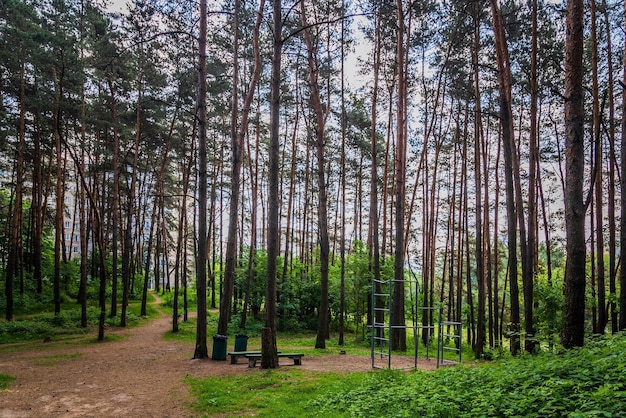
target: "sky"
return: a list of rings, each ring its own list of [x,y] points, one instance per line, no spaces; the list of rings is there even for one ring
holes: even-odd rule
[[[111,4],[110,5],[107,9],[112,12],[122,12],[127,10],[127,0],[110,0]]]

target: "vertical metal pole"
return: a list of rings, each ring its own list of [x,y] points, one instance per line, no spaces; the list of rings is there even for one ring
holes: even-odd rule
[[[459,365],[461,362],[461,357],[463,354],[463,324],[462,322],[458,322],[460,323],[456,326],[459,327]]]
[[[387,341],[388,355],[388,369],[391,369],[391,361],[392,349],[391,345],[392,337],[392,314],[393,316],[392,307],[393,292],[392,294],[394,280],[389,280],[389,284],[388,311],[389,315],[388,320],[388,337]]]
[[[438,330],[438,337],[437,348],[438,346],[437,353],[437,360],[436,367],[439,368],[440,366],[440,360],[443,356],[443,350],[442,341],[443,343],[442,336],[442,324],[440,320]]]
[[[419,339],[417,331],[418,324],[419,300],[419,284],[417,280],[415,280],[415,288],[414,305],[413,324],[412,322],[413,327],[414,347],[414,368],[417,369],[418,353],[419,343]]]
[[[374,368],[375,362],[375,335],[377,334],[376,311],[376,307],[375,302],[376,298],[375,294],[376,286],[376,279],[372,280],[371,303],[371,316],[372,320],[371,327],[371,358],[372,368]]]

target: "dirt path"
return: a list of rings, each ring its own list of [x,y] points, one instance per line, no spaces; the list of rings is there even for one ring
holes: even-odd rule
[[[190,397],[183,379],[188,376],[226,375],[252,373],[258,373],[260,369],[249,369],[246,364],[231,365],[229,361],[193,360],[193,345],[163,340],[163,335],[171,326],[171,317],[164,315],[138,328],[110,332],[106,335],[116,334],[122,337],[100,343],[88,342],[83,344],[56,342],[32,342],[19,349],[0,352],[0,372],[16,377],[10,388],[0,392],[0,417],[120,417],[124,416],[147,417],[192,417],[198,415],[190,406]],[[305,357],[300,367],[311,370],[364,371],[372,369],[369,357],[336,354],[320,357]],[[421,365],[429,370],[434,365],[427,362]]]

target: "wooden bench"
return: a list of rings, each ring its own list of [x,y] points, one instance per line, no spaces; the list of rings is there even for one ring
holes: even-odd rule
[[[293,359],[295,365],[301,365],[301,358],[305,355],[301,353],[282,353],[278,352],[278,358],[288,358]],[[257,361],[260,361],[262,356],[261,353],[252,353],[245,355],[249,362],[249,368],[255,368]]]
[[[231,364],[237,364],[238,358],[241,357],[245,357],[249,355],[261,355],[261,351],[259,350],[256,350],[252,351],[234,351],[226,353],[230,356],[231,360]],[[280,350],[278,353],[280,354]]]
[[[238,357],[243,357],[248,355],[257,354],[261,355],[261,351],[232,351],[234,352],[230,352],[226,353],[230,356],[231,362],[231,364],[237,364]]]

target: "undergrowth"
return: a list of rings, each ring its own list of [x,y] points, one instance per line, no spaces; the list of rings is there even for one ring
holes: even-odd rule
[[[462,366],[430,372],[417,372],[408,374],[399,372],[372,373],[362,384],[319,396],[310,406],[324,414],[358,417],[370,416],[391,417],[547,417],[558,416],[581,417],[619,417],[626,409],[626,359],[623,354],[626,350],[626,341],[622,335],[588,341],[586,347],[555,354],[550,353],[505,360],[495,364],[484,364],[477,367]]]
[[[335,417],[577,417],[621,417],[626,409],[626,356],[626,334],[588,340],[586,347],[555,353],[543,353],[499,360],[494,363],[476,363],[437,370],[408,372],[384,370],[343,374],[332,372],[314,372],[291,367],[268,371],[254,371],[243,376],[220,376],[188,380],[196,399],[195,407],[207,416],[241,416],[246,415],[279,417],[304,416]]]
[[[100,308],[93,306],[87,308],[88,327],[84,328],[80,326],[81,322],[81,315],[80,306],[75,304],[65,306],[57,316],[51,312],[40,312],[36,314],[30,314],[19,317],[12,321],[0,321],[0,344],[14,343],[18,342],[50,338],[59,336],[78,335],[93,333],[99,322]],[[141,302],[135,300],[130,303],[127,310],[127,326],[131,327],[140,324],[140,308]],[[116,317],[107,316],[105,320],[105,326],[110,327],[118,326],[120,322],[120,308]],[[152,305],[147,305],[147,317],[152,318],[159,314]]]

